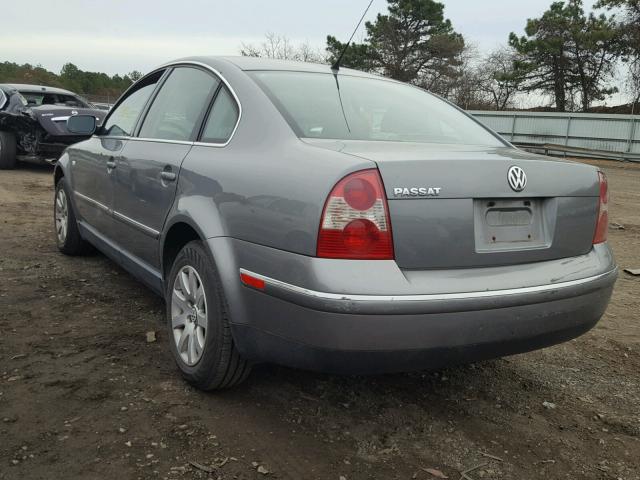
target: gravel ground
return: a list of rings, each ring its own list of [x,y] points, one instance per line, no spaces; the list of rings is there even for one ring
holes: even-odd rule
[[[432,478],[469,479],[640,479],[640,278],[621,273],[610,307],[598,327],[577,340],[537,352],[440,371],[376,377],[342,377],[308,373],[272,366],[257,366],[246,384],[232,391],[206,395],[187,386],[179,377],[167,347],[162,302],[101,254],[68,259],[57,252],[52,231],[52,169],[26,165],[0,175],[0,479],[125,479],[146,478],[245,479],[264,478],[319,479]],[[611,221],[624,226],[609,233],[620,267],[640,267],[640,165],[600,163],[609,176],[612,193]],[[146,334],[156,330],[157,342],[147,343]]]

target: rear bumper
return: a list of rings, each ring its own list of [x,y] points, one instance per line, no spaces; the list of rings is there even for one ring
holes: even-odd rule
[[[326,261],[221,239],[228,244],[230,258],[238,259],[238,263],[223,261],[222,275],[233,321],[232,329],[239,351],[250,360],[276,363],[305,369],[343,373],[374,373],[419,370],[519,353],[555,344],[577,337],[592,328],[602,316],[608,304],[617,275],[611,252],[606,245],[598,245],[589,254],[574,258],[526,265],[457,271],[410,272],[397,269],[393,262],[365,262]],[[261,291],[242,285],[238,279],[241,268],[257,275],[265,281],[265,290]],[[351,284],[353,294],[327,289],[332,275],[336,275],[336,289],[347,290],[341,281]]]
[[[518,288],[452,293],[405,295],[368,295],[340,294],[315,291],[270,278],[241,268],[240,272],[262,280],[265,284],[264,293],[306,308],[324,312],[347,314],[394,315],[426,314],[477,311],[544,303],[581,296],[607,288],[615,282],[618,272],[616,268],[604,273],[585,278],[549,284]]]

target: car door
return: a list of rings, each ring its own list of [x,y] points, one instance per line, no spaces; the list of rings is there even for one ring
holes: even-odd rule
[[[101,129],[90,139],[82,143],[80,148],[70,147],[69,153],[73,182],[74,196],[79,219],[85,227],[93,228],[98,235],[114,239],[113,231],[114,169],[131,134],[162,73],[158,72],[143,80],[128,91],[112,111]]]
[[[114,217],[117,222],[116,229],[119,241],[129,258],[143,268],[159,269],[158,238],[174,199],[179,172],[182,162],[192,147],[209,104],[217,91],[220,81],[213,73],[195,66],[179,66],[172,69],[163,81],[147,109],[136,136],[129,140],[117,162],[116,171]]]

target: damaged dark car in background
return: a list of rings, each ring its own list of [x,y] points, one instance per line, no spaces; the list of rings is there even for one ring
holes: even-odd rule
[[[10,169],[15,167],[18,160],[46,162],[56,162],[67,146],[87,138],[70,133],[65,125],[68,117],[80,114],[94,116],[100,125],[107,112],[96,108],[85,100],[72,92],[56,88],[31,85],[0,84],[0,169]]]

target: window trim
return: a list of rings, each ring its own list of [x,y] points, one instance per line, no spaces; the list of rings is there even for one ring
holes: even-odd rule
[[[218,77],[231,94],[235,102],[238,109],[238,117],[236,123],[228,140],[223,143],[214,143],[197,141],[193,142],[193,146],[201,146],[219,148],[224,148],[232,141],[239,127],[243,112],[243,108],[238,96],[233,88],[224,76],[215,68],[207,64],[196,61],[185,60],[167,64],[162,66],[165,68],[173,67],[181,65],[194,65],[202,67],[208,70]],[[213,105],[221,88],[219,87],[211,101],[207,110],[208,113]],[[200,125],[198,138],[200,137],[200,133],[207,118],[206,114]]]
[[[110,110],[109,114],[103,122],[103,126],[109,117],[128,95],[129,91],[133,89],[141,80],[162,70],[166,70],[158,81],[155,88],[137,120],[134,130],[136,134],[141,124],[140,120],[143,114],[145,115],[152,102],[168,74],[173,68],[181,66],[198,66],[214,74],[221,82],[209,104],[207,112],[211,109],[223,84],[226,86],[236,103],[238,110],[238,117],[234,128],[228,140],[224,143],[214,143],[195,141],[181,141],[162,139],[153,139],[134,136],[101,136],[94,133],[94,137],[138,141],[167,143],[188,144],[195,146],[201,146],[219,148],[224,148],[232,141],[238,129],[243,113],[242,105],[236,92],[224,76],[215,68],[205,63],[196,61],[186,60],[181,60],[164,64],[155,69],[136,82],[127,89]],[[198,130],[198,138],[207,117],[205,113]]]

